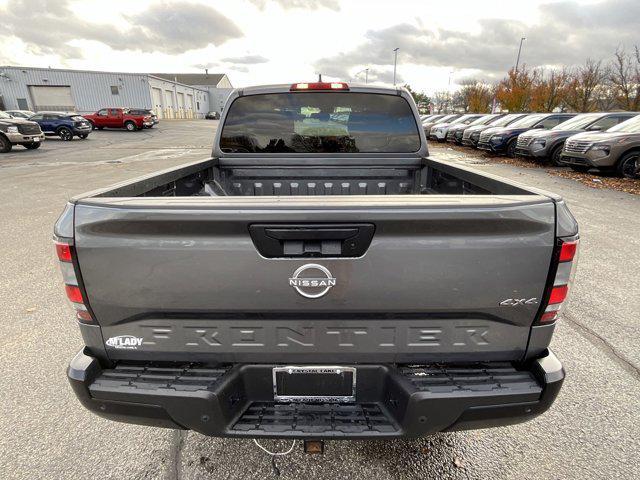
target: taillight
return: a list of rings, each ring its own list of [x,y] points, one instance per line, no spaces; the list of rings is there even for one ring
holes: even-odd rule
[[[556,250],[557,266],[553,284],[548,292],[546,306],[539,320],[539,323],[550,323],[557,320],[560,311],[568,295],[570,286],[575,270],[577,259],[578,239],[564,240],[560,239],[558,249]]]
[[[80,287],[73,263],[74,251],[74,246],[57,238],[55,241],[55,249],[59,261],[65,287],[66,295],[76,312],[76,316],[79,321],[86,323],[93,323],[94,321],[87,307],[87,303]]]
[[[290,90],[291,91],[322,90],[349,90],[347,83],[343,82],[315,82],[311,83],[298,83],[291,85]]]
[[[64,243],[56,242],[55,245],[56,251],[59,261],[64,262],[72,262],[71,251],[71,246]]]

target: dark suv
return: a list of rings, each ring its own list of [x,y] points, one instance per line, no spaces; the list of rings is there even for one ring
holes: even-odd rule
[[[470,126],[464,131],[462,139],[462,145],[477,148],[477,145],[480,139],[481,134],[486,131],[488,133],[492,132],[511,124],[525,117],[528,114],[520,113],[512,113],[500,117],[486,124]]]
[[[447,142],[455,143],[461,146],[465,130],[472,127],[480,125],[484,126],[496,121],[505,114],[484,114],[486,115],[481,115],[469,124],[459,124],[451,127],[448,131],[446,137]]]
[[[534,130],[521,134],[518,138],[516,149],[516,156],[542,160],[550,160],[556,166],[562,166],[561,155],[565,141],[571,136],[583,132],[597,132],[604,131],[639,114],[632,112],[619,112],[617,113],[591,113],[581,114],[548,130]]]
[[[511,157],[515,157],[517,139],[519,135],[529,130],[536,129],[550,129],[577,115],[573,113],[540,113],[528,115],[520,120],[506,127],[500,129],[489,135],[481,135],[478,145],[479,149],[491,152],[497,154],[505,154]]]
[[[92,130],[91,124],[81,116],[75,113],[69,112],[39,112],[28,119],[38,123],[45,135],[52,136],[59,136],[62,140],[69,141],[76,136],[82,139],[86,139]]]

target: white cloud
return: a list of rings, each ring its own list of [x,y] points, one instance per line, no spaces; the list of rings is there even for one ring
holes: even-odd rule
[[[447,88],[449,80],[471,75],[501,77],[514,62],[520,36],[527,36],[521,60],[531,65],[580,63],[588,56],[598,57],[611,55],[620,44],[630,47],[636,42],[640,3],[636,0],[578,0],[510,2],[499,0],[430,2],[427,9],[423,1],[397,0],[392,4],[367,0],[166,0],[162,1],[140,0],[134,4],[126,0],[60,0],[55,3],[43,0],[0,0],[0,24],[3,30],[0,40],[0,62],[44,66],[128,71],[195,71],[205,69],[228,72],[234,85],[295,82],[315,79],[320,72],[326,77],[351,81],[359,71],[369,67],[369,81],[390,82],[393,74],[393,48],[400,47],[397,72],[398,82],[409,82],[414,88],[430,91]],[[362,73],[355,80],[364,81]]]

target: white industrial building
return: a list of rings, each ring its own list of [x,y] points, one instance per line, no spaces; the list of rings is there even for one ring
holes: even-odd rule
[[[156,77],[167,79],[196,87],[200,89],[205,90],[209,93],[209,110],[214,111],[221,112],[227,99],[233,88],[226,74],[210,74],[206,70],[204,74],[186,73],[156,73],[150,74]]]
[[[233,87],[225,74],[155,74],[93,71],[5,66],[0,66],[0,110],[22,109],[36,111],[51,110],[75,111],[79,113],[90,113],[106,107],[127,107],[152,109],[162,118],[201,118],[209,111],[220,111]],[[185,80],[195,80],[198,84],[185,83]]]

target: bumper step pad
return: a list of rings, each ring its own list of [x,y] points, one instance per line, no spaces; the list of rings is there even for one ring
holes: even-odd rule
[[[360,434],[365,433],[372,435],[396,432],[397,428],[394,423],[377,404],[282,404],[263,402],[255,402],[250,405],[232,428],[236,431],[258,431],[264,433],[286,432],[290,431],[320,434],[341,432],[347,434]]]
[[[92,393],[117,391],[121,389],[154,390],[170,389],[179,392],[213,391],[216,385],[226,372],[228,368],[208,368],[196,367],[189,364],[182,366],[170,367],[163,367],[127,365],[119,365],[112,369],[103,370],[100,376],[91,384],[90,389]]]
[[[539,395],[542,389],[532,372],[516,370],[510,363],[493,363],[489,365],[476,364],[466,367],[437,366],[417,367],[404,367],[400,369],[401,374],[407,378],[418,391],[433,393],[449,393],[453,394],[467,392],[515,393]]]

